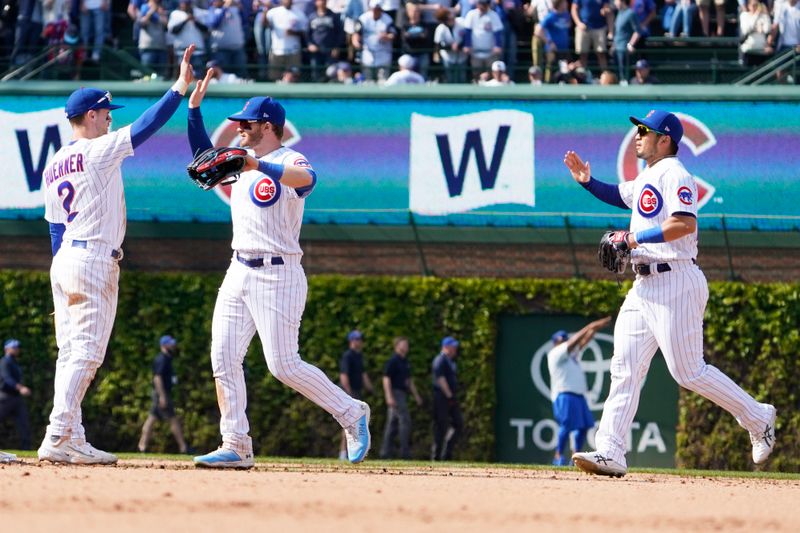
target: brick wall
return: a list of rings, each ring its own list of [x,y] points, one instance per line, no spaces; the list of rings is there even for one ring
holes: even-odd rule
[[[426,244],[419,248],[413,243],[396,243],[307,241],[303,243],[305,269],[309,275],[327,273],[377,275],[419,275],[424,272],[423,260],[430,274],[443,277],[517,277],[564,278],[578,275],[592,279],[613,279],[597,265],[595,246],[578,246],[573,250],[563,245],[475,244]],[[228,240],[161,239],[142,239],[128,239],[124,246],[125,256],[122,265],[124,270],[147,271],[178,271],[223,272],[232,256]],[[797,281],[800,277],[800,248],[739,248],[733,250],[731,260],[737,278],[746,281]],[[49,240],[39,237],[3,237],[0,241],[0,268],[47,270],[50,264]],[[699,263],[710,280],[730,280],[729,259],[725,248],[707,247],[700,250]]]

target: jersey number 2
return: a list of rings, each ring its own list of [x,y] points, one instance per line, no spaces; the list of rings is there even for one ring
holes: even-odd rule
[[[59,197],[63,197],[62,205],[67,213],[67,223],[72,222],[78,213],[71,211],[72,202],[73,202],[75,194],[74,186],[68,181],[64,181],[59,185],[57,190]]]

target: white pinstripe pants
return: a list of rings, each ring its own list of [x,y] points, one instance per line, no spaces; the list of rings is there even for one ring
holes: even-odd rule
[[[298,351],[298,334],[307,294],[307,281],[298,256],[283,256],[284,265],[266,265],[259,268],[250,268],[233,259],[220,289],[213,316],[211,358],[221,416],[220,427],[224,447],[243,453],[252,453],[252,442],[249,436],[249,423],[245,413],[247,401],[243,362],[248,347],[255,333],[259,335],[269,370],[278,380],[291,387],[327,411],[344,427],[354,424],[362,414],[358,403],[332,382],[321,370],[301,360]]]
[[[56,339],[59,350],[55,373],[53,407],[46,435],[70,435],[74,438],[85,438],[85,431],[82,425],[81,404],[85,394],[105,356],[115,317],[118,297],[119,267],[117,262],[108,255],[70,246],[66,242],[53,259],[50,274],[54,302]]]
[[[638,408],[641,386],[656,350],[660,348],[670,372],[678,384],[703,396],[731,413],[742,427],[750,431],[759,432],[768,420],[766,406],[757,402],[717,368],[706,364],[703,358],[703,318],[708,296],[708,286],[702,271],[691,262],[673,262],[673,271],[642,277],[638,275],[617,317],[614,334],[614,353],[611,363],[611,386],[596,436],[596,448],[600,452],[625,466],[626,437]]]

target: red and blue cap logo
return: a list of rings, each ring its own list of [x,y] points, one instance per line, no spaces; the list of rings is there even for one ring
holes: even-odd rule
[[[281,187],[279,182],[268,176],[264,176],[254,181],[250,188],[250,196],[252,201],[259,207],[263,208],[268,207],[277,202],[281,194]]]
[[[652,185],[648,184],[643,188],[639,198],[637,208],[640,215],[646,218],[651,218],[657,215],[661,210],[663,203],[662,197],[658,191]]]

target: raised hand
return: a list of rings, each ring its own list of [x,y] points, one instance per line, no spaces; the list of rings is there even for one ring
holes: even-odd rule
[[[194,79],[194,75],[192,66],[190,62],[191,57],[195,49],[195,45],[193,44],[185,49],[181,62],[178,79],[184,81],[187,87]]]
[[[198,81],[196,86],[192,92],[189,99],[189,108],[195,108],[200,107],[208,88],[211,79],[213,78],[214,72],[214,68],[209,68],[204,78]]]
[[[590,165],[588,161],[584,163],[580,157],[573,151],[567,151],[564,158],[564,162],[571,173],[575,181],[579,183],[585,183],[589,182],[591,175]]]

